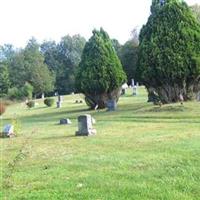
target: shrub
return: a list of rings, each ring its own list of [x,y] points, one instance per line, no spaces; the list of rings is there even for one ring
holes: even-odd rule
[[[29,99],[32,99],[33,88],[34,89],[32,85],[28,83],[25,83],[25,84],[22,88],[21,90],[23,95],[23,97],[25,97]]]
[[[8,98],[11,100],[18,100],[22,99],[23,94],[22,94],[21,90],[15,87],[11,88],[8,90]]]
[[[0,115],[3,115],[4,112],[5,114],[6,108],[5,104],[0,102]]]
[[[14,87],[9,89],[8,92],[8,98],[11,100],[23,100],[27,98],[30,99],[32,98],[33,88],[34,87],[30,84],[28,83],[24,83],[26,84],[22,87],[18,89],[19,88]]]
[[[29,107],[27,108],[31,108],[35,107],[35,102],[34,101],[30,101],[25,104]]]
[[[54,99],[50,98],[46,98],[44,101],[44,104],[48,106],[49,107],[53,106],[54,102]]]

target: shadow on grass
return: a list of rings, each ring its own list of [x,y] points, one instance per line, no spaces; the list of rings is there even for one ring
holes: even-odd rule
[[[42,114],[44,113],[35,114],[28,116],[24,116],[19,119],[23,121],[24,122],[31,122],[29,123],[38,122],[43,122],[56,121],[54,120],[58,121],[60,117],[61,118],[62,118],[66,116],[67,117],[71,119],[75,119],[76,117],[77,116],[73,114],[79,114],[77,113],[82,114],[86,112],[87,111],[88,113],[88,109],[80,109],[78,110],[67,111],[63,110],[65,111],[59,111],[50,113],[46,113]],[[62,116],[64,115],[65,113],[65,116]]]
[[[77,135],[76,137],[74,132],[74,135],[70,135],[62,136],[64,135],[60,136],[56,136],[48,137],[41,138],[39,139],[46,140],[55,140],[56,139],[57,140],[71,138],[77,138]]]

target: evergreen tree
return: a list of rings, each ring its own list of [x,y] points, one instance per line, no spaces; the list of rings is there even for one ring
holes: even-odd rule
[[[98,104],[99,108],[105,108],[106,100],[111,99],[118,100],[121,86],[126,80],[126,76],[123,70],[119,59],[117,56],[111,41],[107,33],[102,29],[100,31],[94,30],[93,35],[86,44],[84,49],[76,78],[76,87],[79,93],[80,92],[86,95],[86,103],[92,108]]]
[[[142,29],[140,33],[139,59],[137,72],[141,80],[148,90],[154,90],[159,96],[163,103],[177,102],[182,94],[186,101],[194,98],[199,89],[200,75],[200,26],[187,4],[180,0],[152,0],[151,14],[146,25]]]
[[[138,56],[138,44],[133,41],[134,40],[129,40],[122,46],[119,52],[119,57],[121,61],[123,68],[127,76],[128,82],[128,84],[131,84],[131,79],[133,79],[137,81],[136,72]]]
[[[0,97],[2,97],[6,95],[10,86],[10,83],[8,70],[7,66],[5,64],[1,64],[0,62]]]

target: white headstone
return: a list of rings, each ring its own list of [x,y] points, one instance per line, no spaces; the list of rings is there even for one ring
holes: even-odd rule
[[[133,96],[136,96],[137,94],[137,86],[134,86],[133,89]]]
[[[4,126],[3,129],[3,134],[8,137],[10,137],[14,135],[14,126],[10,124],[8,124]]]
[[[96,130],[94,128],[93,130],[92,123],[92,119],[91,115],[85,114],[87,115],[82,115],[78,117],[78,131],[76,132],[76,136],[87,136],[94,135],[96,134]]]

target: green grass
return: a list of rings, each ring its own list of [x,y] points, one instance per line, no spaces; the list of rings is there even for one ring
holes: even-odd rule
[[[66,97],[62,108],[46,107],[41,101],[38,107],[29,110],[23,104],[17,104],[9,107],[3,118],[1,126],[10,122],[15,112],[21,122],[22,126],[21,134],[17,137],[10,139],[0,139],[1,147],[1,178],[0,199],[17,200],[47,200],[107,200],[140,199],[185,200],[200,199],[200,102],[188,102],[183,105],[177,104],[165,105],[160,108],[146,102],[147,98],[144,88],[140,88],[140,96],[132,97],[130,89],[128,94],[120,99],[117,112],[95,111],[88,111],[86,104],[74,104],[75,100],[80,97],[75,95]],[[74,137],[77,126],[77,115],[90,113],[96,120],[97,135],[93,137]],[[64,117],[71,119],[73,123],[69,126],[58,126],[59,119]]]

